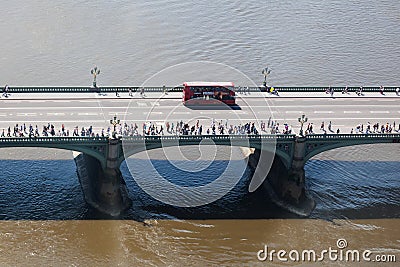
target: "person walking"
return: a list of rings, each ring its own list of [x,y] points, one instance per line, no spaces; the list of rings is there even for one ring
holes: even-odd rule
[[[8,94],[9,88],[8,84],[6,84],[3,89],[3,93],[2,96],[7,97],[8,97]]]
[[[356,92],[356,93],[358,96],[362,96],[363,87],[361,85],[360,87]]]
[[[381,95],[384,95],[384,87],[381,85],[379,89]]]

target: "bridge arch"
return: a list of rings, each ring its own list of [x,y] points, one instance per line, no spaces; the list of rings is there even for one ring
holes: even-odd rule
[[[205,136],[157,136],[135,137],[122,138],[122,148],[118,160],[118,164],[120,164],[127,158],[135,154],[146,150],[150,150],[175,146],[182,146],[199,145],[204,140],[212,140],[215,145],[243,147],[246,147],[263,150],[274,153],[279,156],[288,168],[290,165],[294,148],[294,135],[244,135],[209,135]]]
[[[105,167],[108,148],[107,146],[108,138],[77,137],[40,137],[34,138],[16,137],[14,138],[0,138],[0,149],[3,148],[30,147],[35,148],[35,147],[52,148],[81,152],[89,155],[95,158],[100,162],[103,167]]]
[[[347,135],[331,135],[327,136],[321,135],[307,136],[305,151],[304,162],[306,162],[314,156],[326,151],[338,148],[350,146],[369,144],[386,143],[400,143],[400,134],[353,134]]]

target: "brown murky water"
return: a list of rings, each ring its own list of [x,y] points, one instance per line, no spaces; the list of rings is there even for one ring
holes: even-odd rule
[[[337,250],[336,241],[340,238],[345,238],[348,245],[347,249],[372,250],[372,255],[383,254],[400,256],[399,240],[400,232],[398,219],[354,220],[337,220],[330,222],[321,220],[271,219],[269,220],[185,220],[180,221],[160,220],[150,220],[147,225],[133,221],[105,221],[101,220],[93,221],[4,221],[0,223],[0,258],[3,266],[27,265],[36,266],[42,265],[63,266],[219,266],[279,266],[288,264],[276,260],[261,262],[257,261],[257,252],[267,244],[270,249],[299,250],[313,249],[318,252],[329,247]],[[327,256],[323,262],[325,266],[348,266],[349,262],[329,261]],[[374,263],[363,262],[354,264],[354,266],[375,266]],[[304,261],[302,266],[312,266],[316,263]],[[396,266],[393,262],[382,266]]]

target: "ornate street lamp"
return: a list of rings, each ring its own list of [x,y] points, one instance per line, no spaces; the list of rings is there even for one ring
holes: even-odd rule
[[[301,126],[300,131],[300,136],[303,136],[303,125],[306,121],[307,123],[308,118],[303,114],[299,119],[298,117],[298,121],[299,121]]]
[[[266,87],[267,85],[266,80],[268,75],[269,75],[271,71],[272,70],[268,69],[268,66],[262,70],[262,74],[264,75],[264,81],[263,85]]]
[[[113,119],[110,120],[110,124],[112,124],[114,128],[113,129],[112,137],[115,138],[116,138],[116,126],[120,124],[120,120],[116,118],[118,117],[115,115]]]
[[[96,68],[98,67],[96,66],[95,65],[93,69],[91,69],[91,73],[93,76],[93,87],[96,88],[97,88],[96,79],[97,75],[100,74],[100,69]]]

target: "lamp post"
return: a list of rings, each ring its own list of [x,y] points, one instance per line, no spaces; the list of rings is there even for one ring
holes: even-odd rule
[[[95,65],[93,69],[91,69],[91,73],[93,76],[93,87],[96,88],[97,88],[96,79],[97,75],[100,74],[100,69],[96,68],[98,67],[96,66]]]
[[[303,114],[299,119],[298,117],[298,121],[299,121],[301,126],[300,131],[300,136],[303,136],[303,125],[306,121],[307,123],[308,118]]]
[[[266,88],[267,85],[266,80],[268,75],[269,75],[271,71],[272,70],[268,69],[268,66],[262,70],[262,74],[264,75],[264,80],[263,84]]]
[[[116,138],[116,126],[120,124],[120,120],[116,118],[118,117],[115,115],[113,119],[110,120],[110,124],[112,124],[114,128],[113,129],[112,137],[115,138]]]

